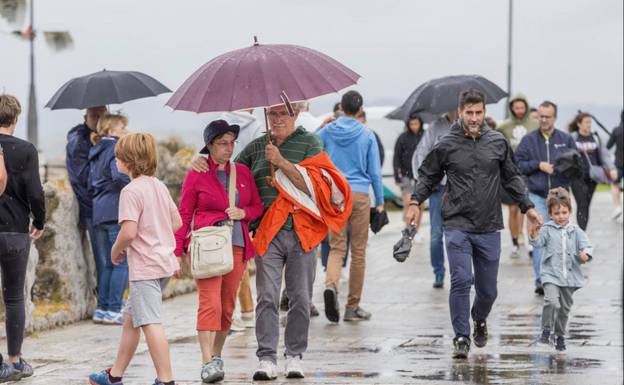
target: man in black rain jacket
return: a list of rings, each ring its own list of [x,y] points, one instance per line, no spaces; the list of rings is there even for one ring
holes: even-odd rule
[[[408,218],[416,218],[420,210],[419,205],[430,196],[443,177],[447,176],[446,191],[442,200],[441,210],[451,277],[451,286],[449,299],[451,318],[455,334],[453,352],[453,358],[467,358],[470,347],[470,316],[474,323],[473,339],[478,348],[485,346],[488,338],[486,321],[497,295],[497,278],[501,247],[499,230],[504,228],[499,188],[501,184],[518,204],[522,212],[539,228],[543,220],[528,197],[528,191],[516,167],[512,149],[502,134],[491,130],[484,122],[486,101],[483,93],[472,88],[460,94],[458,113],[460,117],[452,126],[449,133],[440,140],[426,157],[418,171],[418,183],[411,198]],[[474,280],[476,293],[473,305],[470,310],[470,289]],[[474,266],[474,278],[472,272]]]

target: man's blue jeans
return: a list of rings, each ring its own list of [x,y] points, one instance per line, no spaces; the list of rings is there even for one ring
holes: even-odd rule
[[[89,234],[95,264],[97,280],[98,288],[101,280],[101,276],[104,271],[106,267],[106,256],[101,254],[101,248],[98,246],[95,227],[94,229],[92,219],[91,217],[80,217],[85,226]]]
[[[123,305],[123,297],[128,283],[129,273],[127,259],[126,257],[118,266],[113,264],[111,258],[111,253],[112,247],[116,240],[121,228],[120,224],[110,222],[95,226],[97,244],[100,253],[106,257],[106,266],[102,274],[99,287],[97,309],[105,311],[120,312]]]
[[[453,229],[444,231],[451,278],[451,286],[449,300],[451,319],[456,339],[463,336],[469,342],[471,333],[470,318],[478,322],[486,320],[497,297],[497,279],[501,247],[501,238],[499,232],[478,233],[471,233]],[[476,293],[472,308],[470,310],[470,290],[474,282]]]
[[[543,217],[545,223],[550,220],[546,203],[546,199],[538,195],[529,192],[529,198],[535,206],[535,210]],[[534,248],[532,254],[533,264],[536,278],[535,283],[536,287],[541,284],[540,267],[542,256],[544,249],[542,248]]]
[[[432,194],[429,199],[429,206],[430,224],[431,228],[430,233],[430,259],[435,275],[445,275],[444,258],[443,227],[441,213],[441,204],[445,189],[445,185],[440,185],[440,189]]]

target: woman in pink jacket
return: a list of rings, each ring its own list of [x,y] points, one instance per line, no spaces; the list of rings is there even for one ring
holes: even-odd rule
[[[236,125],[229,125],[225,120],[217,120],[210,123],[203,133],[206,146],[200,153],[209,154],[208,161],[209,169],[208,173],[198,173],[192,170],[187,175],[183,184],[181,200],[179,210],[183,223],[182,228],[175,234],[176,240],[175,254],[181,263],[183,254],[190,242],[189,232],[208,226],[219,226],[227,224],[230,220],[234,221],[232,238],[234,261],[233,271],[224,275],[206,279],[196,279],[199,296],[199,305],[197,323],[200,345],[203,357],[201,375],[203,382],[211,383],[223,380],[224,376],[221,352],[230,327],[235,306],[237,290],[246,267],[247,261],[255,256],[255,251],[249,236],[248,223],[261,216],[263,212],[263,206],[251,171],[244,165],[230,162],[240,128]],[[230,208],[228,195],[230,168],[236,166],[236,202],[235,207]],[[190,229],[194,213],[194,229]]]

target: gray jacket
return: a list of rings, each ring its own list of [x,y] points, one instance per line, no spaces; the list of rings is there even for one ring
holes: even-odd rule
[[[424,133],[412,157],[412,171],[415,179],[417,177],[419,169],[424,159],[434,146],[439,142],[441,137],[449,134],[453,122],[448,119],[447,114],[430,124],[428,128]],[[446,175],[441,181],[440,185],[446,185]]]
[[[542,226],[536,239],[530,238],[529,243],[536,248],[545,248],[541,261],[540,268],[540,272],[542,283],[552,283],[561,287],[574,287],[579,288],[584,286],[584,280],[581,268],[581,264],[585,263],[580,259],[579,251],[582,251],[590,256],[588,262],[593,259],[594,249],[585,233],[576,224],[570,223],[565,227],[557,224],[551,220]],[[561,242],[564,238],[566,242]]]

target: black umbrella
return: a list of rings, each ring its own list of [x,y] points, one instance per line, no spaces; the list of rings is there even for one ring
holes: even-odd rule
[[[555,160],[554,165],[554,169],[565,177],[572,180],[574,179],[578,179],[583,177],[583,171],[582,167],[579,153],[574,149],[567,149]]]
[[[393,250],[393,257],[399,262],[404,262],[408,257],[410,253],[412,245],[412,240],[416,234],[415,226],[412,224],[404,228],[402,232],[402,238],[394,245]]]
[[[471,87],[484,93],[486,96],[488,104],[497,102],[508,95],[507,93],[490,81],[478,75],[461,75],[459,76],[451,76],[435,79],[425,83],[416,89],[410,96],[403,105],[390,113],[386,117],[392,119],[396,119],[407,121],[409,117],[412,113],[423,112],[435,115],[455,111],[458,107],[458,101],[460,93]]]
[[[380,231],[382,227],[389,223],[389,221],[386,210],[381,211],[383,212],[378,212],[376,208],[370,207],[370,227],[372,231],[376,234]]]
[[[114,104],[120,104],[132,100],[155,96],[172,91],[156,80],[145,74],[133,71],[110,71],[105,70],[70,80],[60,88],[45,106],[53,110],[62,109],[83,109]]]

